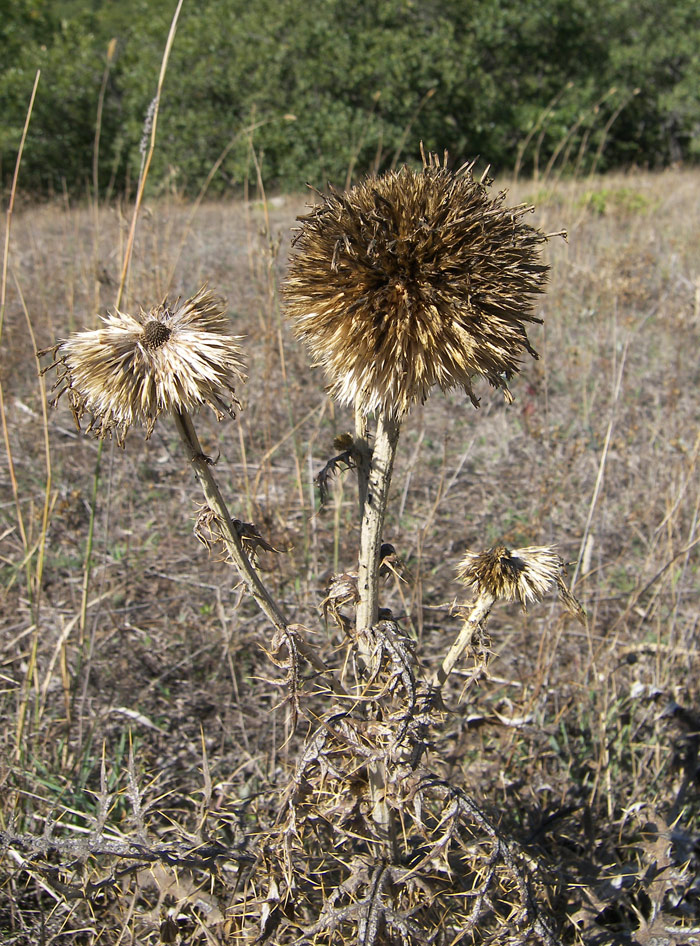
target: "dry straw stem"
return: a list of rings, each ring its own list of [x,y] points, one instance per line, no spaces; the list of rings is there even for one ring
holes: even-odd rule
[[[179,17],[184,0],[179,0],[172,19],[162,59],[155,97],[151,104],[147,118],[147,124],[150,120],[150,130],[148,149],[144,156],[138,183],[133,215],[125,252],[117,297],[116,306],[120,305],[127,281],[135,237],[136,228],[140,207],[142,203],[151,162],[155,147],[158,116],[161,96],[170,55],[174,41]]]
[[[2,335],[6,302],[7,274],[9,255],[11,225],[20,167],[25,143],[41,72],[37,70],[34,81],[17,155],[10,192],[9,202],[6,216],[5,231],[5,237],[2,266],[2,277],[0,281],[0,340]]]
[[[472,606],[457,637],[449,650],[440,667],[435,671],[431,683],[432,688],[441,689],[464,652],[472,643],[478,633],[480,627],[487,618],[496,599],[490,592],[481,592]]]
[[[6,452],[8,470],[16,512],[17,524],[24,551],[24,565],[27,576],[27,586],[32,604],[34,631],[29,661],[21,694],[17,719],[15,753],[18,759],[28,710],[30,682],[35,675],[39,633],[39,611],[45,543],[49,512],[51,480],[50,455],[48,451],[47,427],[44,423],[44,441],[47,452],[47,475],[41,532],[37,542],[32,545],[23,516],[7,419],[3,386],[0,381],[0,418]],[[37,70],[35,77],[18,150],[11,187],[5,225],[5,237],[2,261],[2,274],[0,280],[0,341],[3,332],[6,303],[8,265],[9,261],[11,226],[20,168],[29,125],[41,73]],[[31,572],[31,560],[37,548],[39,555],[33,578]],[[33,338],[33,331],[26,307],[20,294],[30,333]]]
[[[99,188],[99,155],[104,101],[109,74],[117,45],[117,38],[112,38],[109,42],[107,48],[105,67],[103,73],[98,99],[95,127],[95,134],[93,148],[93,165],[92,169],[93,181],[93,198],[97,207]]]
[[[434,155],[424,156],[424,167],[418,172],[407,167],[362,182],[343,195],[333,190],[309,214],[303,216],[283,293],[296,335],[307,344],[317,365],[323,366],[329,378],[331,395],[364,413],[389,412],[400,418],[436,384],[444,390],[461,386],[476,405],[471,381],[480,374],[511,399],[506,381],[518,370],[523,351],[537,357],[527,338],[526,324],[539,321],[532,312],[533,296],[544,291],[548,268],[539,257],[545,235],[521,219],[533,208],[524,205],[511,209],[504,207],[505,193],[490,196],[488,179],[475,180],[470,164],[453,173]]]
[[[192,223],[205,197],[211,183],[230,152],[239,140],[244,136],[250,136],[256,130],[279,119],[269,118],[252,123],[235,133],[221,152],[211,167],[188,213],[187,218],[182,228],[179,244],[171,262],[166,281],[166,287],[170,287],[178,270],[185,245],[191,233]],[[291,116],[283,116],[285,121],[296,120]]]
[[[220,420],[226,414],[233,416],[236,405],[235,384],[245,379],[238,336],[230,336],[225,301],[203,286],[191,299],[170,305],[167,300],[135,317],[118,310],[104,319],[105,328],[77,333],[57,346],[54,365],[60,371],[54,403],[66,393],[78,427],[84,414],[90,414],[89,428],[101,438],[113,435],[122,446],[128,429],[135,425],[144,427],[148,439],[161,413],[193,409],[206,403]]]
[[[5,225],[5,237],[2,264],[2,275],[0,281],[0,341],[2,337],[6,304],[7,276],[9,257],[11,226],[19,174],[24,146],[33,109],[34,102],[41,72],[38,70],[36,74],[18,151],[11,187]],[[0,381],[0,419],[2,423],[3,435],[8,463],[8,468],[16,509],[18,527],[26,554],[28,550],[28,541],[21,508],[7,421],[2,383]]]

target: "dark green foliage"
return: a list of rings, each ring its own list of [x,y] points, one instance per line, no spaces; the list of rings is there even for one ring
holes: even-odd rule
[[[579,171],[634,163],[655,166],[696,159],[700,151],[700,105],[694,92],[700,78],[700,17],[694,0],[669,0],[661,6],[649,0],[542,0],[349,0],[205,0],[196,4],[185,0],[162,98],[158,142],[150,186],[196,192],[224,148],[229,150],[213,186],[239,188],[253,173],[251,145],[260,159],[267,184],[296,189],[308,181],[319,186],[415,157],[419,138],[430,149],[448,149],[456,162],[481,153],[497,170],[513,169],[520,155],[524,171],[552,169]],[[138,175],[144,119],[153,95],[175,0],[0,0],[0,169],[5,187],[10,178],[36,68],[43,70],[21,174],[24,188],[41,194],[65,188],[78,195],[91,186],[97,105],[111,38],[118,42],[109,69],[101,128],[99,187],[126,190]]]

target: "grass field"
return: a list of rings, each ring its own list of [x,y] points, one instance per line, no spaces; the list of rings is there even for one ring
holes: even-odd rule
[[[533,202],[537,227],[570,234],[547,243],[551,280],[530,338],[541,359],[528,359],[513,385],[514,405],[482,383],[478,411],[460,394],[436,394],[410,414],[401,434],[385,535],[400,556],[402,578],[385,583],[382,601],[414,637],[425,666],[440,660],[460,627],[452,605],[467,600],[454,572],[466,549],[556,544],[589,619],[584,629],[550,599],[524,613],[515,604],[495,607],[488,625],[493,656],[474,683],[466,663],[448,691],[450,710],[435,753],[443,774],[473,796],[530,862],[567,943],[700,944],[700,792],[699,516],[700,172],[675,170],[577,181],[545,188],[520,180],[508,200]],[[232,568],[192,536],[200,495],[168,419],[160,419],[149,442],[131,430],[124,450],[79,435],[66,405],[45,414],[50,374],[39,380],[35,351],[97,321],[114,303],[130,218],[126,208],[50,206],[20,208],[13,219],[0,362],[4,443],[0,479],[0,707],[0,826],[5,840],[0,865],[0,942],[16,944],[226,943],[234,941],[228,911],[237,875],[225,857],[175,865],[146,855],[161,845],[214,843],[238,850],[261,819],[273,819],[306,728],[292,733],[279,670],[266,656],[270,628],[242,592]],[[260,552],[260,568],[278,598],[330,661],[343,641],[318,613],[331,574],[357,567],[357,492],[350,473],[334,480],[329,503],[321,510],[313,477],[333,454],[333,437],[352,429],[352,413],[333,405],[285,323],[279,295],[294,221],[308,199],[302,195],[265,201],[204,203],[196,210],[174,197],[146,205],[138,227],[126,309],[193,292],[205,282],[228,298],[234,334],[242,335],[250,373],[239,419],[219,424],[203,413],[197,427],[236,516],[255,525],[280,553]],[[99,462],[94,538],[89,546],[93,490]],[[134,841],[129,858],[109,846]],[[102,840],[87,855],[80,844],[85,838]],[[54,836],[65,841],[61,854],[46,842]]]

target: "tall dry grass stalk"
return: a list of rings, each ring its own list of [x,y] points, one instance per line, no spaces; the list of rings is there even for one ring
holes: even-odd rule
[[[119,306],[126,288],[130,263],[133,251],[136,228],[157,138],[157,128],[161,97],[169,60],[176,33],[178,21],[184,0],[178,0],[165,45],[155,96],[151,103],[144,128],[144,145],[135,201],[123,262],[115,306]]]
[[[0,377],[0,413],[9,475],[16,513],[17,526],[24,550],[23,565],[25,570],[27,591],[30,599],[33,619],[33,632],[31,650],[22,690],[15,734],[15,757],[21,757],[31,691],[36,681],[36,663],[39,635],[39,614],[41,585],[51,489],[50,453],[47,452],[47,473],[44,508],[41,531],[37,539],[33,539],[25,524],[20,500],[12,448],[8,426],[3,384]],[[10,253],[11,226],[23,153],[41,73],[38,69],[35,77],[16,159],[6,217],[0,288],[0,343],[2,340],[6,305],[8,268]],[[38,551],[37,564],[33,570],[33,560]],[[35,687],[35,709],[39,709]],[[48,437],[47,428],[44,426],[44,437]],[[29,326],[31,334],[31,324],[27,318]]]
[[[40,71],[37,71],[31,94],[16,160],[5,223],[5,235],[2,264],[2,274],[0,282],[0,342],[2,339],[6,305],[8,268],[10,253],[10,246],[11,228],[22,156],[40,77]],[[26,553],[28,549],[27,535],[20,506],[6,416],[3,387],[0,379],[0,416],[2,420],[3,432],[11,484],[17,512],[17,522]]]

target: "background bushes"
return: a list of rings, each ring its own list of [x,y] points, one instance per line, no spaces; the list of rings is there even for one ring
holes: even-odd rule
[[[219,155],[229,148],[213,187],[238,189],[252,171],[250,146],[254,147],[268,186],[295,190],[308,181],[320,187],[415,155],[415,142],[421,138],[428,148],[448,149],[456,162],[480,154],[495,170],[582,171],[634,164],[655,167],[678,161],[695,161],[700,151],[700,104],[693,92],[700,78],[700,16],[693,0],[669,0],[660,6],[649,0],[545,0],[535,6],[526,0],[263,0],[253,4],[236,0],[185,1],[165,86],[151,187],[196,193]],[[174,0],[72,0],[3,0],[0,21],[0,173],[4,187],[9,183],[36,68],[42,75],[22,168],[23,187],[41,195],[65,191],[82,196],[91,184],[97,104],[111,39],[117,40],[107,80],[100,140],[100,191],[127,191],[138,174],[145,116],[152,98]]]

